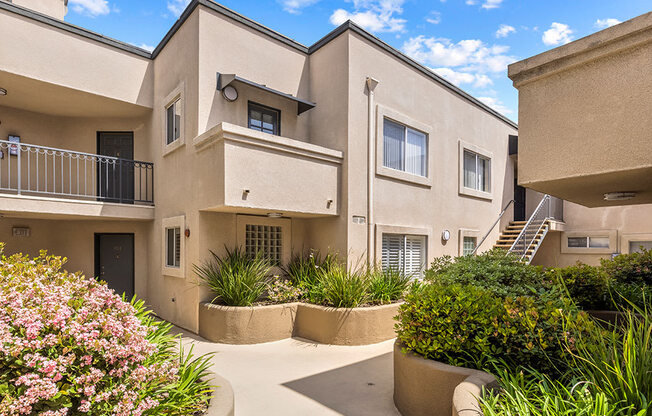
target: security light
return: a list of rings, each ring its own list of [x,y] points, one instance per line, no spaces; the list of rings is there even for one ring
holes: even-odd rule
[[[238,97],[238,93],[237,91],[233,86],[229,85],[222,89],[222,94],[225,99],[230,102],[236,101]]]

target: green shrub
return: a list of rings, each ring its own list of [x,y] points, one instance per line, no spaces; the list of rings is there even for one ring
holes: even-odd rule
[[[292,282],[294,286],[306,289],[316,285],[318,281],[320,271],[328,270],[338,262],[336,256],[330,253],[322,257],[319,251],[311,250],[307,256],[300,254],[293,256],[287,267],[284,268],[284,271]]]
[[[401,272],[390,268],[385,270],[381,268],[374,268],[369,271],[369,298],[371,302],[385,304],[401,299],[412,281],[411,277],[405,275]]]
[[[499,296],[519,296],[539,294],[548,290],[550,284],[546,282],[542,267],[527,265],[521,262],[514,256],[505,254],[505,250],[495,249],[476,256],[464,256],[453,259],[449,256],[440,257],[433,262],[425,275],[426,280],[445,285],[452,284],[472,285],[486,289]]]
[[[489,361],[500,360],[513,367],[528,366],[555,375],[562,374],[568,354],[563,342],[571,330],[564,325],[564,313],[570,314],[574,320],[572,331],[584,331],[593,324],[585,313],[579,313],[558,294],[550,295],[548,299],[522,296],[515,298],[499,296],[487,289],[475,286],[455,284],[449,285],[433,284],[411,292],[406,298],[405,304],[400,307],[397,327],[398,339],[407,351],[412,351],[425,357],[453,365],[477,368],[484,368]]]
[[[548,269],[546,272],[548,279],[565,286],[570,296],[577,305],[583,309],[588,310],[596,310],[609,309],[612,303],[609,293],[609,281],[602,269],[598,267],[591,266],[578,262],[576,265],[563,268],[558,268]]]
[[[202,284],[211,289],[215,296],[212,301],[221,303],[228,306],[250,306],[261,298],[267,288],[271,267],[270,263],[259,254],[252,258],[244,253],[241,249],[237,248],[231,251],[227,247],[225,256],[221,257],[211,251],[212,258],[200,266],[194,265],[194,269]]]
[[[368,296],[369,280],[366,273],[359,271],[351,271],[347,270],[346,266],[341,264],[331,265],[329,270],[323,269],[319,271],[318,282],[313,288],[313,294],[319,292],[319,295],[315,295],[315,299],[319,296],[319,302],[328,306],[347,308],[351,308],[359,306],[368,301]]]
[[[601,268],[611,281],[610,287],[614,305],[620,307],[627,306],[627,303],[622,302],[623,297],[640,308],[648,308],[652,307],[652,250],[647,250],[643,249],[640,253],[622,254],[617,256],[612,259],[601,259]]]

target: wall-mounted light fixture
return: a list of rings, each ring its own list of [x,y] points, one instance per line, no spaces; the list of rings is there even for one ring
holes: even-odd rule
[[[619,201],[632,199],[636,196],[636,192],[611,192],[609,193],[605,193],[604,196],[604,200],[607,201]]]
[[[189,238],[190,236],[190,229],[188,228],[186,228],[184,234],[186,238]]]
[[[279,218],[283,217],[283,213],[276,212],[272,212],[267,214],[267,216],[270,218]]]
[[[444,241],[449,241],[451,236],[450,232],[449,230],[445,230],[442,232],[441,239]]]
[[[332,205],[334,201],[332,200],[334,199],[328,199],[327,202],[327,209],[331,209],[330,208]]]
[[[6,96],[7,94],[7,90],[3,88],[0,88],[0,96]]]
[[[230,102],[236,101],[238,97],[238,92],[235,87],[229,85],[222,89],[222,94],[225,100],[229,101]]]

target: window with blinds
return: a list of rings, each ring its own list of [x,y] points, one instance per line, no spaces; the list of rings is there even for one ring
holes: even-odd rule
[[[280,267],[282,260],[282,226],[277,226],[263,225],[247,224],[245,227],[245,252],[247,256],[254,257],[259,253],[272,264]]]
[[[383,166],[390,168],[421,176],[427,176],[427,135],[421,132],[395,122],[388,119],[384,119],[383,132]]]
[[[468,150],[464,150],[464,159],[463,163],[464,169],[464,187],[484,192],[491,192],[490,185],[490,170],[491,160],[488,158]]]
[[[426,236],[394,234],[383,234],[382,239],[382,266],[384,270],[392,269],[403,272],[406,276],[421,277],[425,267],[426,257]]]
[[[180,248],[181,242],[181,238],[180,227],[176,227],[172,228],[166,228],[166,265],[169,267],[180,267],[181,250]]]

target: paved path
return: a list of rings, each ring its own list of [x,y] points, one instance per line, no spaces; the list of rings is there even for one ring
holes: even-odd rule
[[[211,343],[193,334],[180,330],[186,342],[195,343],[195,353],[215,352],[213,370],[231,382],[235,395],[236,416],[258,416],[293,415],[310,416],[333,415],[360,416],[399,416],[393,402],[392,340],[373,345],[348,347],[318,344],[296,338],[256,345],[232,345]]]

